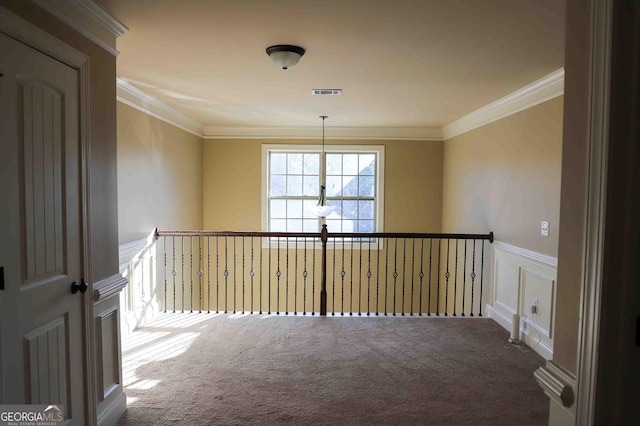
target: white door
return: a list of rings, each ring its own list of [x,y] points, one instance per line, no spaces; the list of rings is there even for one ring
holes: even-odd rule
[[[5,288],[0,291],[0,317],[1,399],[3,404],[63,404],[68,424],[85,424],[85,379],[82,300],[88,295],[70,292],[72,282],[81,282],[82,258],[79,127],[79,78],[78,71],[40,52],[0,33],[0,165],[0,263]]]

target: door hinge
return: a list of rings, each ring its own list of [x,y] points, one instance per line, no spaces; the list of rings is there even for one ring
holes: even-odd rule
[[[4,267],[0,267],[0,290],[4,290]]]
[[[636,328],[636,343],[640,348],[640,316],[637,317]]]

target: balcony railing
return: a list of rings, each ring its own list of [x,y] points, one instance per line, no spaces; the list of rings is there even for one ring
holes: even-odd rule
[[[482,316],[485,244],[493,242],[493,234],[363,233],[330,233],[324,225],[321,233],[235,232],[210,232],[156,231],[157,251],[161,278],[156,291],[164,311],[181,312],[226,312],[308,315],[389,315]]]

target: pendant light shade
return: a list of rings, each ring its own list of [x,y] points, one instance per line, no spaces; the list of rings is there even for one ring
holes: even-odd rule
[[[314,209],[314,213],[319,217],[323,218],[327,216],[334,211],[333,207],[327,203],[326,196],[326,188],[324,183],[324,179],[325,173],[322,173],[322,182],[320,188],[320,194],[318,203]],[[322,119],[322,144],[321,165],[322,168],[326,164],[325,157],[325,152],[324,148],[325,144],[325,120],[328,116],[320,116]]]
[[[315,212],[318,217],[325,217],[334,211],[334,208],[330,205],[327,204],[326,199],[326,189],[324,185],[321,185],[320,192],[319,202],[315,207]]]

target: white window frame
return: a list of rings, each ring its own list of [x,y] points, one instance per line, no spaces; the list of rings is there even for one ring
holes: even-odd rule
[[[385,145],[325,145],[325,153],[375,153],[377,157],[375,209],[375,227],[374,232],[384,232],[384,169]],[[295,144],[262,144],[262,162],[261,195],[262,199],[261,212],[261,222],[263,231],[269,231],[269,191],[270,185],[269,154],[274,152],[277,153],[289,153],[294,152],[305,153],[309,152],[314,153],[322,153],[322,144],[305,145]],[[321,173],[324,173],[325,164],[321,163]],[[360,244],[359,242],[353,242],[354,247]],[[323,218],[320,223],[324,223],[325,219]],[[270,244],[267,240],[266,245]]]

